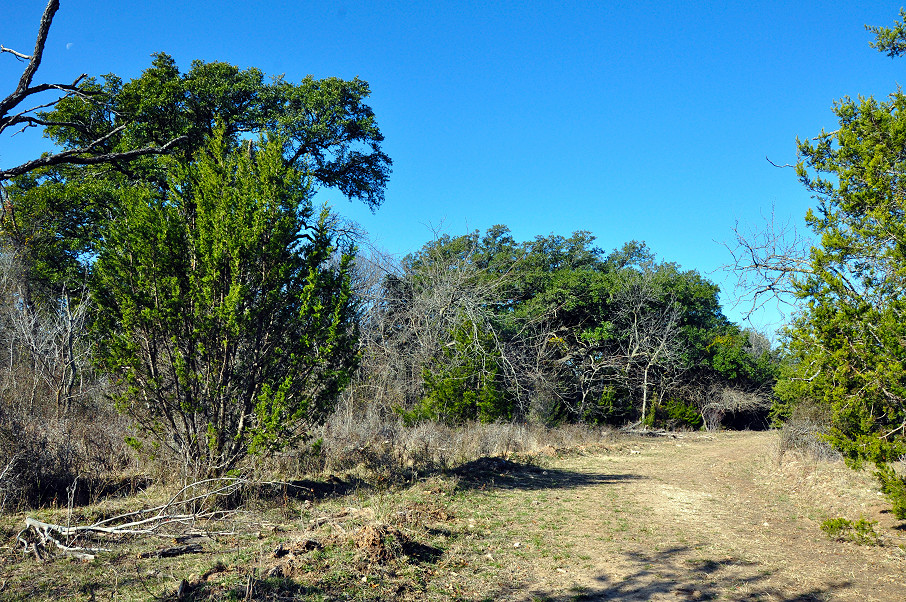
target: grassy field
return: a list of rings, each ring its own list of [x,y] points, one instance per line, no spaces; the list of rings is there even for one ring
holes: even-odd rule
[[[13,513],[0,516],[0,599],[7,600],[530,600],[845,600],[906,600],[906,538],[879,495],[870,474],[852,472],[840,463],[792,454],[779,458],[777,433],[692,433],[653,437],[610,435],[573,449],[542,448],[530,456],[483,457],[403,480],[359,469],[323,474],[311,480],[264,484],[222,482],[209,484],[205,491],[224,485],[221,496],[204,495],[196,488],[176,496],[178,487],[156,487],[85,506]],[[154,530],[150,533],[97,533],[56,539],[96,556],[91,561],[63,555],[51,544],[41,546],[37,531],[25,528],[26,517],[62,526],[148,521],[133,530]],[[832,516],[875,521],[880,545],[864,546],[828,538],[819,525]],[[163,510],[111,521],[116,515],[164,506]]]

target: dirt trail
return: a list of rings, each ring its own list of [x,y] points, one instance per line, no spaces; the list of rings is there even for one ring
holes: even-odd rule
[[[534,541],[539,553],[521,557],[526,568],[519,586],[496,595],[515,600],[611,600],[683,600],[712,599],[749,600],[906,600],[906,538],[885,508],[870,475],[852,472],[841,464],[787,456],[778,464],[776,433],[725,433],[717,435],[689,434],[680,438],[639,438],[612,452],[556,460],[550,469],[573,476],[572,486],[530,491],[525,505],[514,491],[510,503],[513,515],[522,517],[512,523],[513,537]],[[861,515],[877,521],[884,545],[873,547],[831,541],[819,528],[825,518],[841,516],[856,520]],[[564,555],[550,554],[550,550],[564,550]]]

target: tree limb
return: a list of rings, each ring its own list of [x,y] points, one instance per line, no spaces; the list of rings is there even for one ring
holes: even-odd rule
[[[151,154],[164,154],[177,144],[187,139],[185,135],[174,139],[161,146],[151,146],[124,152],[107,153],[102,155],[82,155],[114,134],[121,130],[126,126],[120,126],[103,137],[96,140],[84,147],[50,155],[43,156],[7,170],[0,170],[0,181],[6,180],[16,176],[24,174],[39,168],[63,164],[92,165],[136,158],[140,156]]]
[[[13,107],[17,105],[30,94],[29,89],[34,76],[41,62],[47,38],[53,18],[59,7],[59,0],[49,0],[41,19],[34,51],[27,66],[21,76],[16,90],[0,103],[0,117],[4,116]],[[17,52],[13,54],[20,56]]]
[[[0,52],[7,52],[12,54],[21,60],[29,60],[32,58],[28,55],[26,55],[0,45]]]
[[[40,66],[49,31],[55,14],[59,8],[59,0],[50,0],[47,4],[40,23],[33,54],[29,56],[0,46],[0,51],[12,54],[19,59],[28,61],[15,90],[0,102],[0,133],[10,126],[22,124],[24,129],[33,126],[50,126],[55,125],[80,127],[76,124],[53,122],[30,114],[35,111],[53,106],[64,98],[75,95],[87,99],[96,93],[82,89],[78,86],[88,75],[83,73],[70,84],[32,84],[35,74]],[[108,133],[79,148],[48,154],[15,167],[0,171],[0,182],[40,168],[63,164],[93,165],[133,159],[145,155],[166,153],[177,144],[185,140],[185,136],[175,138],[160,146],[147,146],[140,149],[89,156],[85,155],[105,142],[127,126],[121,125]],[[63,93],[59,98],[16,112],[17,108],[32,96],[53,90]]]

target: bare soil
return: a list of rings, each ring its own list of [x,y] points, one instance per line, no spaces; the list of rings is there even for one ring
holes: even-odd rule
[[[888,513],[871,474],[854,472],[841,464],[788,455],[780,460],[776,432],[693,434],[629,440],[606,452],[556,459],[538,479],[556,473],[563,483],[527,490],[518,486],[497,496],[495,508],[514,512],[510,527],[513,580],[488,597],[516,600],[815,600],[906,600],[906,539],[899,523]],[[831,540],[820,528],[823,519],[838,516],[874,520],[883,545],[865,546]]]

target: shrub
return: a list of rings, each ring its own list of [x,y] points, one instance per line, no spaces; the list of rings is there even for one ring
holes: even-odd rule
[[[906,519],[906,480],[901,476],[896,474],[893,467],[888,464],[879,464],[875,474],[881,486],[881,491],[885,494],[892,505],[892,510],[897,519],[903,520]]]
[[[410,410],[398,409],[406,424],[412,424],[421,420],[441,421],[453,424],[474,420],[489,422],[512,417],[513,411],[512,399],[501,380],[500,352],[496,349],[494,335],[484,330],[469,319],[465,319],[453,329],[451,342],[423,371],[425,396]]]
[[[780,457],[791,450],[804,454],[817,460],[825,460],[836,461],[842,459],[841,454],[834,449],[824,437],[829,427],[830,417],[828,411],[815,404],[804,402],[793,409],[790,416],[783,425],[781,430],[779,452]]]
[[[695,406],[677,398],[670,398],[657,407],[654,416],[654,424],[651,426],[662,425],[668,428],[678,428],[695,429],[700,428],[703,424],[703,420],[699,412]]]
[[[847,541],[855,543],[859,545],[880,545],[880,539],[874,528],[878,521],[868,521],[862,516],[858,521],[851,521],[844,518],[834,518],[826,520],[822,523],[821,528],[830,538],[839,541]]]

